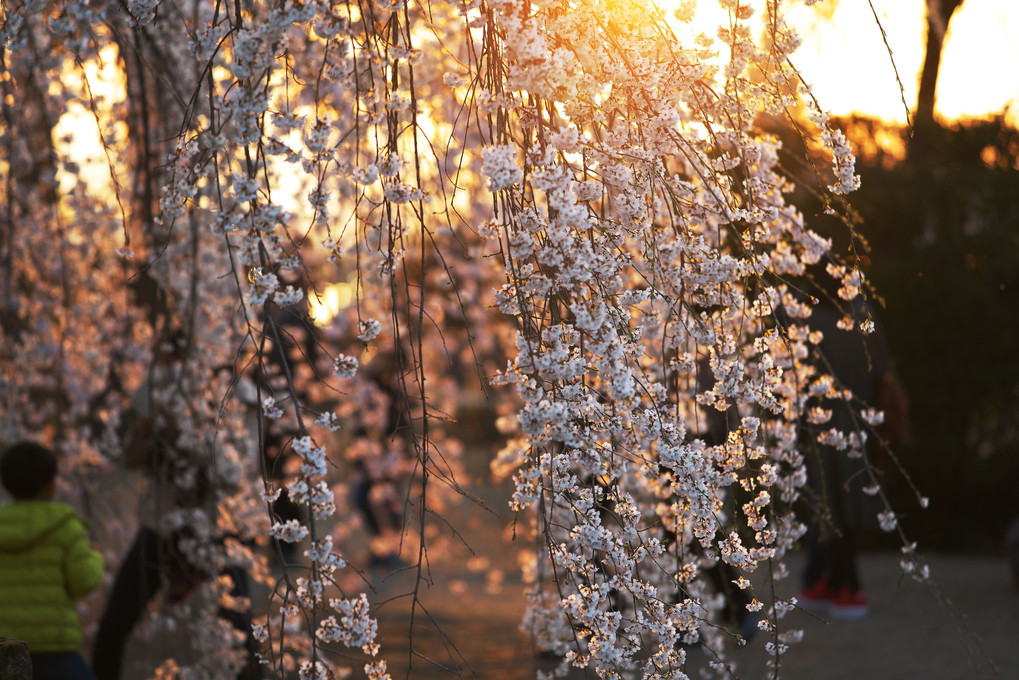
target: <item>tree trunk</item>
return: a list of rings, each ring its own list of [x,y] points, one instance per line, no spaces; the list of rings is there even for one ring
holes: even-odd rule
[[[934,118],[934,110],[936,99],[936,89],[945,36],[949,22],[955,11],[963,4],[964,0],[926,0],[927,12],[927,28],[925,56],[920,79],[914,122],[914,134],[910,144],[910,157],[921,159],[929,155],[932,149],[938,126]]]

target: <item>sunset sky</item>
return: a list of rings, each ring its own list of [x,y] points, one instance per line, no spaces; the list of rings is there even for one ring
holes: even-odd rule
[[[786,0],[782,5],[790,22],[799,29],[804,41],[793,60],[813,89],[823,107],[837,114],[858,113],[903,123],[907,117],[887,50],[867,0],[822,0],[810,8],[800,0]],[[965,0],[950,22],[938,84],[936,112],[946,120],[972,116],[991,116],[1011,105],[1010,123],[1019,123],[1019,0]],[[871,0],[888,37],[908,105],[914,107],[922,61],[925,31],[925,0]],[[60,134],[74,130],[76,143],[105,167],[90,111],[79,105],[61,120]],[[696,30],[714,34],[719,24],[728,23],[728,15],[715,0],[697,0]],[[122,86],[113,68],[116,60],[110,55],[104,60],[111,68],[101,75],[94,64],[86,65],[93,92],[113,94]],[[656,0],[668,16],[681,0]],[[66,77],[76,79],[76,72]]]
[[[788,21],[799,30],[804,43],[792,58],[814,90],[822,106],[836,114],[857,113],[903,123],[907,117],[888,52],[890,46],[909,107],[914,108],[923,58],[926,27],[924,0],[821,0],[810,8],[801,0],[783,0],[781,7]],[[966,0],[950,21],[938,84],[936,113],[947,121],[963,117],[985,117],[1002,111],[1010,102],[1015,110],[1008,119],[1014,124],[1019,121],[1019,6],[1019,0]],[[692,33],[704,32],[714,36],[718,25],[728,25],[728,12],[715,0],[698,0]],[[681,0],[656,0],[667,16],[681,4]],[[875,11],[887,35],[887,48],[874,16]],[[752,5],[760,12],[763,2]],[[684,27],[674,24],[680,34]]]
[[[793,2],[785,5],[797,11],[790,14],[805,40],[793,59],[813,86],[823,105],[837,113],[854,112],[904,122],[905,112],[886,49],[867,0],[838,0],[831,19],[819,18],[824,6],[836,1],[825,0],[812,9]],[[937,113],[947,119],[995,114],[1012,103],[1011,121],[1016,122],[1019,107],[1019,0],[966,0],[951,18],[937,86]],[[915,104],[919,73],[922,64],[925,32],[925,0],[871,0],[885,29],[910,107]]]

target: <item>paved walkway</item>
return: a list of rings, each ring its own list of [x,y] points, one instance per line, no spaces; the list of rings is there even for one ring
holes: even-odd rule
[[[859,564],[871,603],[869,616],[861,620],[826,620],[799,610],[786,617],[787,627],[804,629],[804,639],[783,658],[780,675],[783,680],[965,680],[989,678],[1019,679],[1019,591],[1013,587],[1005,558],[927,555],[933,578],[932,588],[901,576],[898,552],[863,553]],[[422,592],[422,599],[448,639],[443,640],[419,613],[414,646],[428,651],[435,663],[408,655],[406,614],[387,618],[385,606],[379,613],[383,623],[383,646],[396,678],[405,676],[409,658],[414,663],[409,678],[449,678],[448,669],[458,668],[467,677],[497,680],[522,680],[535,677],[536,662],[529,639],[517,630],[523,605],[518,577],[512,568],[512,547],[499,541],[512,517],[496,503],[499,493],[488,492],[492,514],[462,508],[455,514],[465,521],[461,528],[477,554],[470,559],[454,550],[434,560],[435,585]],[[732,677],[751,680],[774,677],[764,666],[763,635],[733,655],[738,667]],[[399,592],[399,575],[387,580],[376,574],[381,594]],[[780,596],[796,589],[796,578],[779,585]],[[489,566],[504,565],[505,571],[493,582]],[[800,559],[794,556],[789,562],[791,574],[798,573]],[[400,605],[394,601],[386,606],[399,611]],[[455,643],[458,653],[447,653]]]
[[[933,583],[931,587],[901,577],[898,553],[864,553],[859,562],[870,600],[870,616],[861,620],[824,620],[799,610],[788,615],[789,626],[804,628],[804,641],[793,647],[780,668],[783,680],[855,680],[861,678],[872,680],[964,680],[988,678],[1019,679],[1019,592],[1013,587],[1005,559],[928,554]],[[752,652],[759,652],[764,640],[755,640],[738,656],[744,663],[740,676],[748,680],[769,677]]]
[[[804,628],[805,638],[783,658],[780,676],[783,680],[965,680],[990,678],[1019,679],[1019,590],[1014,589],[1004,558],[928,555],[936,591],[900,576],[897,552],[864,553],[860,566],[872,606],[867,619],[826,621],[798,610],[788,615],[788,626]],[[413,574],[366,570],[380,625],[379,638],[394,678],[425,680],[460,676],[485,680],[527,680],[535,678],[537,668],[551,665],[535,655],[530,639],[518,629],[524,605],[516,556],[525,546],[510,542],[513,518],[505,504],[505,489],[486,488],[478,490],[487,503],[487,511],[464,502],[445,517],[462,534],[457,540],[437,522],[431,550],[429,577],[418,590],[420,605],[412,618],[407,594],[414,583]],[[738,667],[732,678],[759,680],[772,677],[764,667],[763,636],[733,655]],[[125,680],[147,680],[153,668],[143,662],[173,641],[147,641],[131,646]],[[796,587],[794,578],[779,587],[783,596]],[[791,573],[798,573],[799,559],[790,560]],[[571,678],[586,677],[577,671]]]

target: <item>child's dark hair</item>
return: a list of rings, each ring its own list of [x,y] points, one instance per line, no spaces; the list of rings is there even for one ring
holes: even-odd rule
[[[23,441],[9,447],[0,458],[0,483],[15,499],[20,500],[36,498],[45,487],[57,476],[57,459],[52,450],[35,442]]]

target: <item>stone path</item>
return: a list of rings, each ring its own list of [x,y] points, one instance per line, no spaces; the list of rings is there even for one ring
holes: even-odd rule
[[[1005,558],[928,555],[937,591],[902,577],[897,552],[864,553],[860,565],[871,603],[870,615],[862,620],[825,620],[801,611],[790,613],[787,624],[805,629],[804,641],[794,646],[782,661],[780,677],[784,680],[965,680],[990,678],[1019,679],[1019,591],[1013,587]],[[537,668],[551,664],[535,655],[530,639],[518,629],[524,605],[515,554],[524,547],[506,540],[512,534],[512,516],[505,504],[505,489],[480,488],[488,511],[464,502],[446,518],[462,532],[462,540],[440,539],[430,553],[430,573],[418,590],[419,606],[411,617],[409,592],[416,580],[410,570],[391,574],[374,568],[365,571],[380,624],[379,638],[394,679],[426,680],[458,677],[492,680],[523,680],[535,678]],[[759,636],[732,657],[738,666],[731,678],[758,680],[773,677],[763,665],[763,636]],[[168,650],[157,641],[134,646],[129,652],[135,661],[123,680],[146,680],[144,659],[150,652]],[[796,587],[794,578],[777,586],[783,596]],[[798,559],[790,560],[791,573],[798,573]],[[690,653],[692,664],[704,659],[695,651]],[[578,671],[571,678],[586,677]]]
[[[863,677],[872,680],[973,680],[987,678],[1019,679],[1019,592],[1013,587],[1005,559],[941,555],[928,555],[934,584],[932,588],[901,577],[898,553],[864,553],[859,562],[870,600],[870,616],[861,620],[824,620],[799,610],[788,615],[789,626],[804,628],[804,641],[792,648],[780,667],[783,680],[856,680]],[[762,664],[752,657],[764,642],[756,639],[738,656],[744,663],[739,676],[748,680],[769,677]]]
[[[861,574],[870,599],[870,616],[861,620],[827,620],[803,611],[792,612],[785,620],[789,628],[803,628],[805,638],[782,659],[780,677],[784,680],[973,680],[987,678],[1019,679],[1019,591],[1013,586],[1005,558],[927,554],[934,582],[932,588],[901,576],[898,552],[864,553],[860,559]],[[522,680],[535,677],[536,661],[529,640],[518,629],[523,604],[519,578],[509,565],[499,584],[486,583],[485,569],[471,570],[461,556],[451,555],[449,560],[436,560],[435,585],[422,595],[432,614],[462,656],[446,653],[446,646],[430,626],[416,626],[414,646],[427,651],[447,668],[443,669],[416,656],[408,676],[407,616],[390,618],[384,627],[384,644],[395,678],[449,678],[448,669],[459,669],[464,677],[497,680]],[[488,494],[493,513],[474,513],[463,507],[465,536],[475,549],[475,565],[506,564],[507,544],[499,540],[511,516],[496,503],[498,493]],[[764,665],[763,635],[733,655],[738,667],[732,677],[753,680],[773,677]],[[796,590],[795,578],[776,584],[780,596]],[[790,572],[797,575],[801,559],[795,556],[789,560]],[[380,592],[396,592],[399,575]],[[691,653],[691,662],[703,662],[703,654]]]

